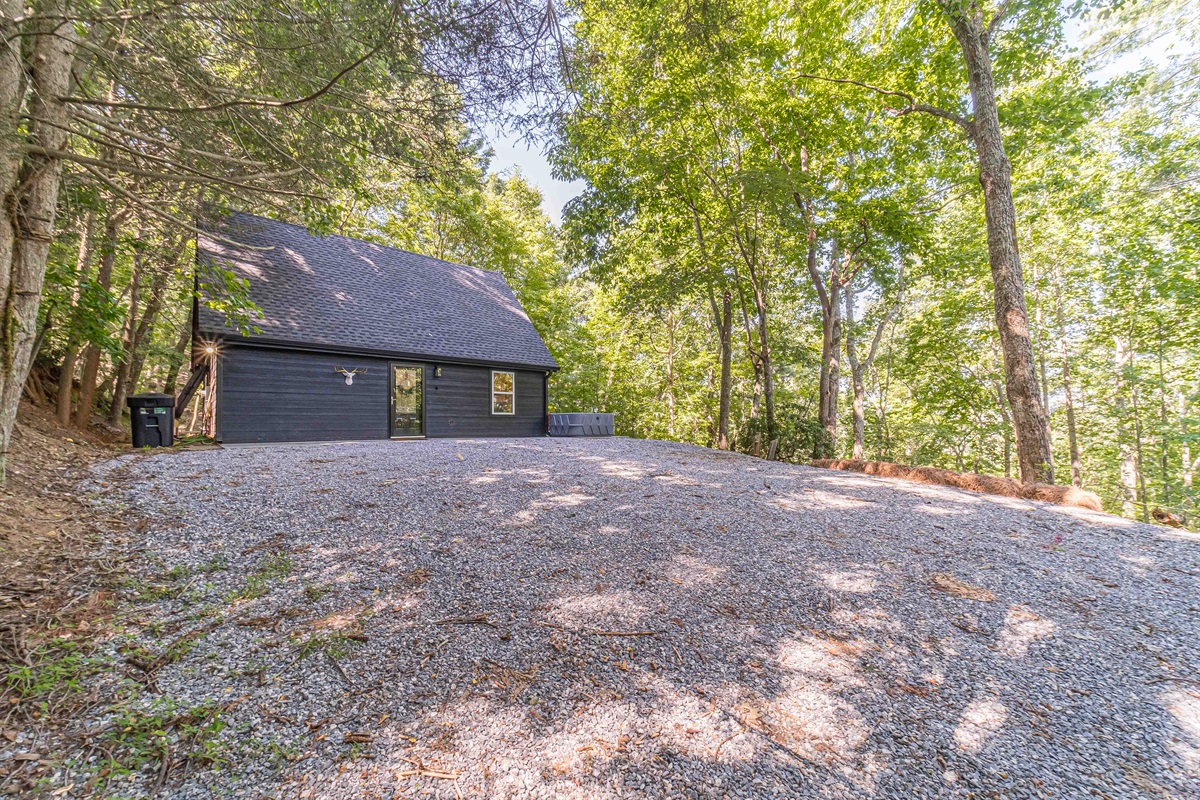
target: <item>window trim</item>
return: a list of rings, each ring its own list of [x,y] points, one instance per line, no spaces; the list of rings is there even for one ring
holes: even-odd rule
[[[515,415],[516,405],[515,401],[516,395],[516,373],[512,370],[496,370],[494,369],[490,371],[490,387],[489,400],[491,407],[491,415],[510,416]],[[495,387],[495,377],[499,374],[503,374],[511,376],[512,382],[512,391],[498,391]],[[496,394],[511,396],[511,410],[507,411],[496,411]]]

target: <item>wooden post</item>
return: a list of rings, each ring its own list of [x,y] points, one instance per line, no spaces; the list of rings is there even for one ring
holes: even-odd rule
[[[204,434],[210,438],[215,439],[215,419],[217,400],[217,379],[216,354],[214,353],[208,357],[207,374],[205,385],[204,420]]]

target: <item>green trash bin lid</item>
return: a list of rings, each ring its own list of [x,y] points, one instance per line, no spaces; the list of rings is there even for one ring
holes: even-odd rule
[[[135,395],[128,396],[126,403],[129,408],[160,407],[166,407],[173,408],[175,404],[175,396],[161,393],[144,393]]]

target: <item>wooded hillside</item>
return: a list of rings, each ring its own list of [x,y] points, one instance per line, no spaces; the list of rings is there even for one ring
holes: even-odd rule
[[[736,448],[763,453],[774,438],[784,458],[837,455],[1032,478],[1056,477],[1100,492],[1110,510],[1147,519],[1155,506],[1191,517],[1195,510],[1197,351],[1196,281],[1200,218],[1195,38],[1176,55],[1123,72],[1111,63],[1169,30],[1195,37],[1195,11],[1174,2],[1064,10],[1057,4],[726,3],[698,5],[619,3],[583,11],[574,81],[581,101],[565,122],[557,156],[564,173],[585,178],[590,186],[568,214],[569,242],[597,289],[588,299],[593,393],[618,414],[624,432],[716,445],[722,438],[721,396],[730,394],[729,439]],[[1050,459],[1032,441],[1048,410]],[[1002,202],[1008,169],[1011,160],[1011,206]],[[987,126],[990,96],[1000,125]]]
[[[619,434],[696,442],[793,460],[848,456],[1075,484],[1099,492],[1109,510],[1147,519],[1155,508],[1196,518],[1200,381],[1200,322],[1196,294],[1200,248],[1199,13],[1178,0],[1117,4],[903,2],[527,3],[437,3],[414,9],[385,2],[149,4],[0,1],[7,49],[0,53],[0,183],[8,216],[0,231],[0,450],[6,452],[20,394],[54,408],[63,423],[120,425],[128,393],[179,390],[188,376],[191,301],[197,286],[242,327],[254,324],[245,288],[218,269],[193,277],[196,214],[240,209],[504,272],[563,368],[551,384],[554,408],[616,411]],[[540,192],[520,174],[495,174],[479,132],[489,121],[527,132],[547,149],[560,175],[586,184],[557,229],[542,212]]]

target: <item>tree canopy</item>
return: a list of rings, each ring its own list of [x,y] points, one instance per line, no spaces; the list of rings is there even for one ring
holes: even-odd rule
[[[953,0],[565,4],[205,3],[112,5],[49,0],[3,4],[3,34],[14,45],[0,56],[0,186],[13,213],[0,237],[5,302],[0,420],[9,430],[19,392],[55,406],[63,422],[119,424],[125,394],[151,387],[176,392],[187,378],[195,216],[234,207],[503,272],[564,368],[551,381],[554,408],[613,410],[620,431],[803,461],[818,455],[890,460],[1072,483],[1097,491],[1111,510],[1148,519],[1154,510],[1195,520],[1200,352],[1196,293],[1200,238],[1195,12],[1188,3],[960,3]],[[500,121],[545,144],[558,175],[584,183],[559,229],[542,213],[540,191],[520,172],[495,172],[481,129]],[[207,298],[239,325],[253,325],[246,288],[218,269],[196,276]]]

